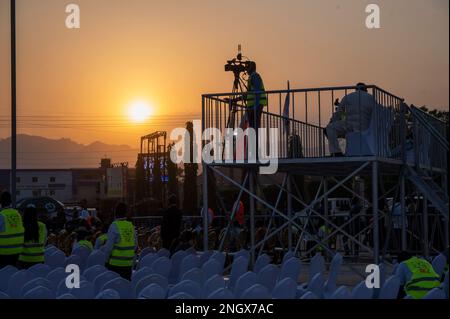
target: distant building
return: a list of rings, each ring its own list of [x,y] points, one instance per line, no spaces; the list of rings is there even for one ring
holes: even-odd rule
[[[48,196],[67,204],[84,202],[90,207],[99,207],[102,200],[114,200],[113,192],[108,191],[108,171],[111,169],[101,168],[71,169],[21,169],[17,170],[17,190],[16,197],[18,201],[25,198],[35,197]],[[134,184],[134,180],[135,176],[134,169],[124,168],[124,172],[123,191],[117,199],[125,200],[131,203],[134,197],[134,187],[129,187]],[[10,170],[0,169],[0,192],[10,188]],[[133,179],[128,182],[128,178]]]
[[[47,196],[51,197],[63,202],[67,202],[73,200],[73,191],[72,193],[73,181],[71,169],[42,169],[30,170],[26,169],[24,170],[18,170],[16,178],[16,197],[18,201],[24,198]],[[2,170],[0,177],[0,187],[3,189],[8,189],[10,182],[10,175],[9,170]]]

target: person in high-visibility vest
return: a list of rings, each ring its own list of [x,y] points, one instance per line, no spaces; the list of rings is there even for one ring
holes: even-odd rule
[[[24,242],[23,249],[19,257],[19,264],[21,269],[27,269],[35,264],[44,263],[45,244],[47,240],[47,230],[46,225],[38,220],[37,211],[36,207],[34,205],[30,205],[25,208],[23,219],[24,229]]]
[[[104,251],[107,257],[107,262],[106,267],[110,270],[114,271],[124,278],[130,280],[135,259],[137,247],[137,241],[136,232],[133,223],[127,220],[127,205],[124,203],[119,203],[115,209],[115,220],[110,226],[107,235],[108,237]]]
[[[267,93],[255,93],[258,92],[264,92],[265,90],[262,78],[259,73],[256,72],[256,62],[250,61],[247,66],[247,73],[249,76],[247,86],[247,92],[245,96],[249,126],[255,129],[260,128],[260,121],[262,112],[264,107],[268,105]]]
[[[97,237],[95,242],[94,249],[98,249],[102,248],[106,244],[108,237],[107,232],[109,227],[106,225],[105,224],[102,228],[102,233],[98,236]]]
[[[22,251],[24,242],[24,229],[21,215],[17,210],[12,208],[12,201],[11,194],[5,191],[1,195],[0,202],[1,206],[0,215],[0,269],[8,265],[16,266],[19,256]]]
[[[421,299],[432,289],[440,286],[440,277],[434,270],[431,264],[425,259],[413,256],[406,252],[399,253],[398,262],[400,263],[396,271],[396,276],[400,279],[400,283],[404,289],[400,289],[399,298],[402,298],[405,294],[410,296],[415,299]]]
[[[329,238],[325,240],[326,237],[330,234],[330,230],[326,225],[324,222],[319,228],[318,233],[318,238],[322,243],[317,246],[317,251],[321,253],[323,255],[325,255],[325,246],[323,245],[329,246],[330,240]]]
[[[75,231],[77,235],[77,240],[73,245],[72,251],[79,247],[84,247],[91,251],[94,249],[92,242],[89,239],[91,234],[90,233],[85,227],[81,227],[75,230]]]

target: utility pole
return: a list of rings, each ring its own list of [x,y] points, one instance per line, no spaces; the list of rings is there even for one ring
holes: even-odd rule
[[[11,16],[10,20],[11,24],[11,181],[10,179],[11,188],[10,186],[13,208],[16,204],[16,170],[17,152],[16,141],[17,137],[16,133],[16,5],[15,0],[10,0],[10,12]]]

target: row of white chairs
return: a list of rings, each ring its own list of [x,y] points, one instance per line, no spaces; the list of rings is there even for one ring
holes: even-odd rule
[[[248,251],[242,250],[234,254],[229,276],[223,277],[225,255],[217,250],[198,254],[195,250],[179,251],[171,256],[168,250],[162,249],[157,252],[151,249],[145,249],[141,252],[137,268],[133,273],[131,281],[120,278],[118,274],[107,270],[104,266],[105,256],[103,252],[98,250],[91,252],[84,248],[75,250],[71,256],[67,257],[55,247],[50,246],[46,250],[45,264],[38,264],[25,271],[9,267],[0,270],[0,298],[30,298],[35,296],[58,298],[62,296],[87,299],[94,298],[155,298],[159,296],[163,298],[181,297],[206,298],[257,298],[308,299],[395,299],[400,285],[398,278],[392,276],[386,279],[385,266],[381,264],[381,278],[382,288],[375,290],[367,288],[363,280],[353,288],[343,286],[337,287],[336,283],[343,260],[341,254],[336,254],[332,260],[327,278],[325,275],[325,261],[320,254],[313,257],[309,264],[308,281],[303,284],[298,284],[301,267],[301,261],[290,252],[285,255],[280,266],[270,264],[270,257],[264,254],[258,257],[252,271],[248,271],[250,256]],[[71,263],[79,264],[83,272],[79,289],[68,289],[65,280],[67,276],[63,267]],[[430,298],[441,298],[448,294],[448,272],[442,289],[436,289],[430,292]],[[433,259],[433,267],[441,267],[441,257]]]

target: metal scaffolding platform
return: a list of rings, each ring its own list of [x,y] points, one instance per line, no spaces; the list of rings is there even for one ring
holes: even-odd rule
[[[449,237],[448,230],[447,156],[448,143],[445,137],[446,124],[412,106],[407,106],[402,99],[374,85],[369,85],[368,92],[373,98],[371,124],[367,130],[357,130],[346,135],[347,142],[351,138],[353,145],[346,145],[345,157],[330,157],[327,138],[324,133],[327,122],[334,114],[334,100],[357,91],[357,87],[334,87],[263,92],[268,96],[269,106],[262,113],[260,127],[279,129],[278,146],[278,172],[274,175],[258,175],[261,164],[244,162],[231,164],[217,159],[210,163],[203,162],[203,207],[208,207],[209,173],[235,188],[237,194],[232,207],[222,207],[223,212],[230,212],[230,219],[219,247],[222,251],[240,202],[244,195],[249,198],[248,211],[248,233],[252,264],[257,256],[265,251],[270,241],[283,235],[287,237],[286,250],[292,251],[302,259],[308,259],[313,252],[320,251],[330,258],[338,251],[348,256],[361,255],[369,256],[375,263],[390,262],[403,249],[420,255],[429,256],[448,248]],[[231,124],[233,129],[242,127],[242,118],[246,115],[245,95],[236,93],[202,95],[203,129],[216,128],[223,133]],[[330,211],[329,198],[336,192],[345,192],[360,204],[360,210],[340,220]],[[311,199],[302,191],[305,185],[298,185],[296,179],[300,176],[314,178],[317,182]],[[264,186],[263,182],[277,189],[276,200],[268,200],[261,190]],[[256,239],[255,220],[264,220],[265,236]],[[362,194],[351,186],[355,178],[363,179],[367,191]],[[203,230],[204,248],[208,248],[208,217],[204,216]],[[293,135],[301,144],[301,152],[295,152],[291,143]],[[319,226],[324,226],[327,231],[319,236]],[[286,100],[290,103],[288,114],[286,110]],[[357,221],[359,227],[353,227]]]

